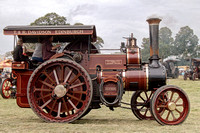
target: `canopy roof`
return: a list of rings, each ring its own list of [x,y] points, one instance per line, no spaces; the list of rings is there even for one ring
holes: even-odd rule
[[[193,58],[192,61],[199,62],[200,62],[200,58]]]
[[[88,36],[91,36],[91,41],[94,42],[95,42],[97,37],[96,34],[96,29],[94,25],[59,25],[55,26],[56,25],[52,26],[8,26],[4,28],[4,35],[18,35],[18,37],[22,37],[24,42],[32,43],[37,42],[39,37],[42,37],[50,35],[57,36],[56,42],[60,40],[58,39],[59,37],[61,41],[65,42],[70,41],[74,38],[88,38]]]
[[[177,59],[167,59],[163,61],[167,62],[179,62],[181,60]]]

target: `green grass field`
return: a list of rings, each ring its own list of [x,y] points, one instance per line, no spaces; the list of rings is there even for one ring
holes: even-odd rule
[[[120,108],[116,108],[115,111],[111,111],[107,108],[102,105],[102,108],[97,110],[93,110],[87,115],[80,120],[75,121],[73,124],[61,123],[47,123],[43,121],[34,114],[30,108],[21,108],[17,106],[15,99],[3,99],[0,95],[0,132],[16,132],[23,133],[21,132],[27,133],[34,132],[41,133],[45,132],[46,133],[51,132],[49,133],[57,132],[66,133],[70,132],[75,133],[85,133],[108,132],[121,133],[128,132],[126,133],[134,132],[163,133],[167,132],[180,133],[178,132],[185,133],[194,133],[199,132],[200,128],[200,81],[189,81],[191,80],[184,81],[182,77],[178,79],[171,79],[167,81],[167,84],[176,85],[185,90],[190,100],[190,113],[188,117],[185,122],[180,125],[172,126],[162,126],[158,124],[155,120],[145,120],[141,121],[136,118],[133,114],[131,110],[124,109]],[[126,92],[125,96],[123,96],[123,101],[130,102],[131,97],[133,92]]]

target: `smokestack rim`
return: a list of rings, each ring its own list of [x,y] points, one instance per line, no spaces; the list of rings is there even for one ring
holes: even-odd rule
[[[150,18],[146,20],[150,25],[158,25],[162,20],[163,19],[157,18]]]

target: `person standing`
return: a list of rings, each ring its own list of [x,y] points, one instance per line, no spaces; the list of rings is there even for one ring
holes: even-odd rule
[[[23,54],[23,47],[22,49],[23,43],[22,39],[19,39],[17,43],[17,45],[14,50],[13,55],[14,61],[29,61],[29,58]]]
[[[58,44],[55,46],[52,45],[53,37],[54,36],[49,36],[44,40],[42,48],[42,52],[43,60],[45,61],[49,59],[56,53],[55,51],[59,46],[60,48],[60,44]]]

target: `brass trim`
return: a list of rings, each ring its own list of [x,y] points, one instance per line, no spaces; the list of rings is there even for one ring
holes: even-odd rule
[[[127,47],[127,64],[129,64],[129,49]]]
[[[149,88],[149,72],[148,65],[146,65],[146,90],[150,89]]]
[[[126,88],[126,71],[123,70],[122,74],[123,80],[123,87]]]
[[[138,52],[138,64],[140,64],[140,52],[139,48],[137,48]]]

